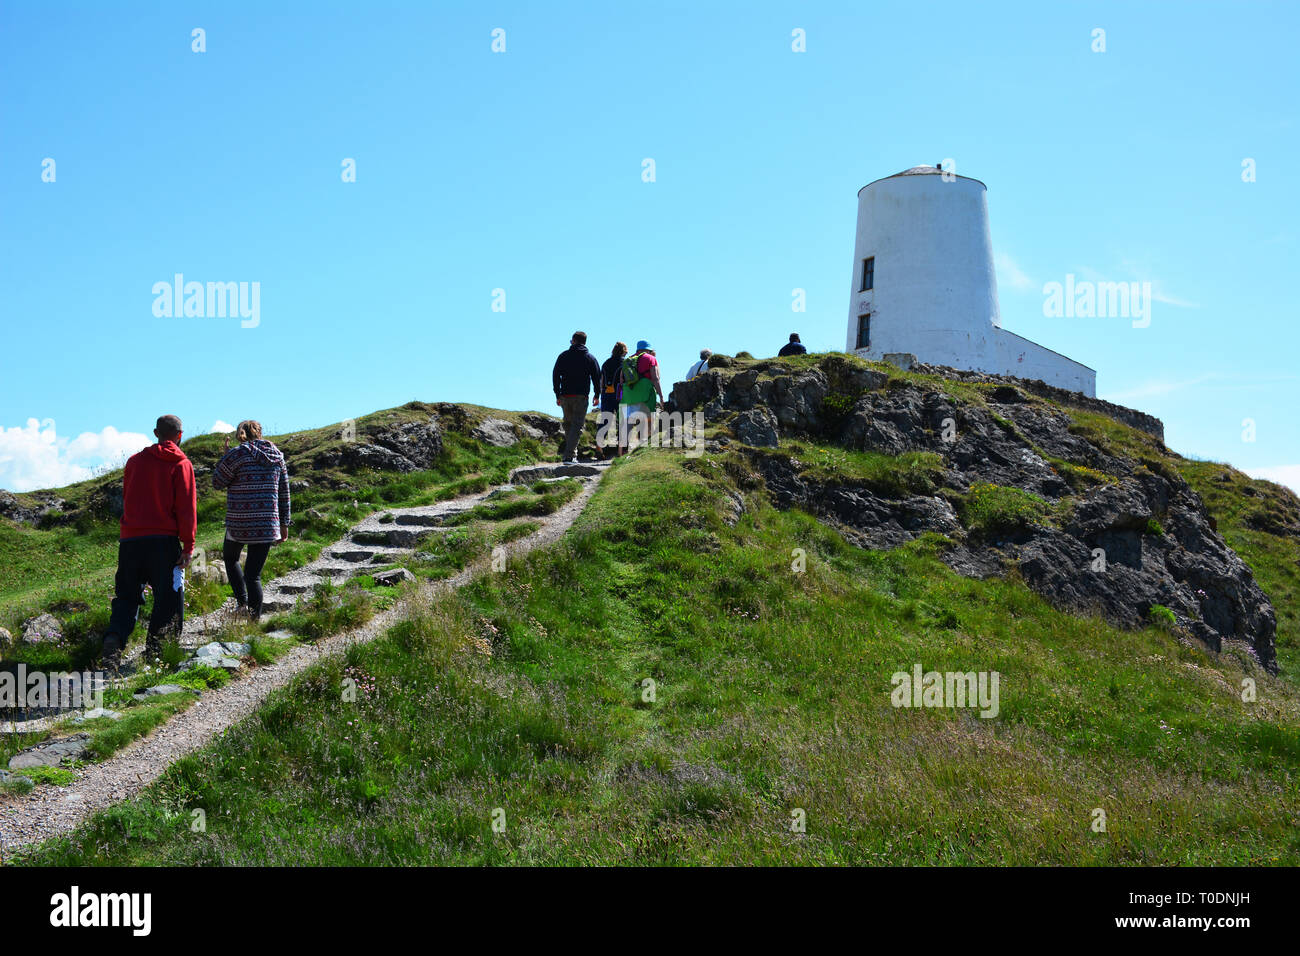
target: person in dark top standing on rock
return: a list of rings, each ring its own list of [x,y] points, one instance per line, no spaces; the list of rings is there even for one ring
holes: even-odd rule
[[[148,582],[154,594],[146,642],[146,657],[153,658],[160,653],[163,634],[180,634],[183,624],[184,594],[184,570],[191,560],[197,528],[197,498],[193,467],[179,446],[183,437],[181,420],[175,414],[158,417],[154,433],[159,441],[130,457],[123,472],[123,506],[114,596],[102,651],[102,663],[106,670],[116,671],[121,666],[121,656],[134,628],[141,600],[141,582]]]
[[[600,416],[597,425],[597,453],[604,459],[606,450],[600,441],[612,430],[617,434],[619,405],[622,394],[622,362],[628,351],[628,346],[623,342],[617,342],[612,351],[609,359],[601,365]],[[609,457],[618,457],[617,438],[615,438],[615,450]]]
[[[578,331],[572,335],[570,348],[559,355],[553,368],[553,387],[558,405],[562,408],[565,437],[561,461],[568,463],[577,463],[576,452],[586,418],[588,385],[593,393],[592,406],[598,406],[601,392],[601,367],[586,347],[586,332]]]
[[[283,453],[271,442],[262,438],[262,426],[257,421],[245,420],[236,429],[237,446],[227,450],[213,470],[212,482],[215,489],[227,491],[226,535],[223,547],[223,559],[238,609],[255,619],[260,616],[263,597],[260,577],[272,543],[287,541],[291,505],[287,468]],[[245,544],[248,548],[247,559],[241,573],[239,559]]]
[[[791,333],[788,343],[779,350],[778,356],[783,357],[802,354],[806,354],[806,348],[801,344],[799,334],[797,333]]]

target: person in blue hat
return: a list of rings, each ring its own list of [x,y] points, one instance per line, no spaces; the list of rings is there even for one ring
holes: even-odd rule
[[[638,446],[649,440],[651,423],[655,420],[656,395],[659,403],[663,403],[663,398],[658,361],[648,341],[640,339],[636,346],[636,352],[623,361],[623,387],[620,405],[619,454],[626,454],[631,445],[629,433],[634,430],[639,436]]]

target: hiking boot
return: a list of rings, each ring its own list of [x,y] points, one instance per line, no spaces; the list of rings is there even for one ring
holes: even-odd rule
[[[101,656],[101,663],[105,671],[112,672],[117,672],[121,666],[122,643],[116,635],[109,634],[104,637]]]

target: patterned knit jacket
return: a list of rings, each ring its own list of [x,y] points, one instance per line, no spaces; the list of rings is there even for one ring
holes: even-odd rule
[[[214,488],[227,490],[226,538],[246,544],[279,541],[281,528],[290,524],[290,497],[287,468],[283,454],[273,443],[262,438],[243,443],[227,452],[215,467],[212,480]]]

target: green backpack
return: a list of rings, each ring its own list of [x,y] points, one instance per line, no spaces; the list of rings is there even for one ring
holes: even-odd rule
[[[622,364],[622,379],[625,387],[635,386],[642,377],[637,370],[639,355],[631,355],[623,359]]]

